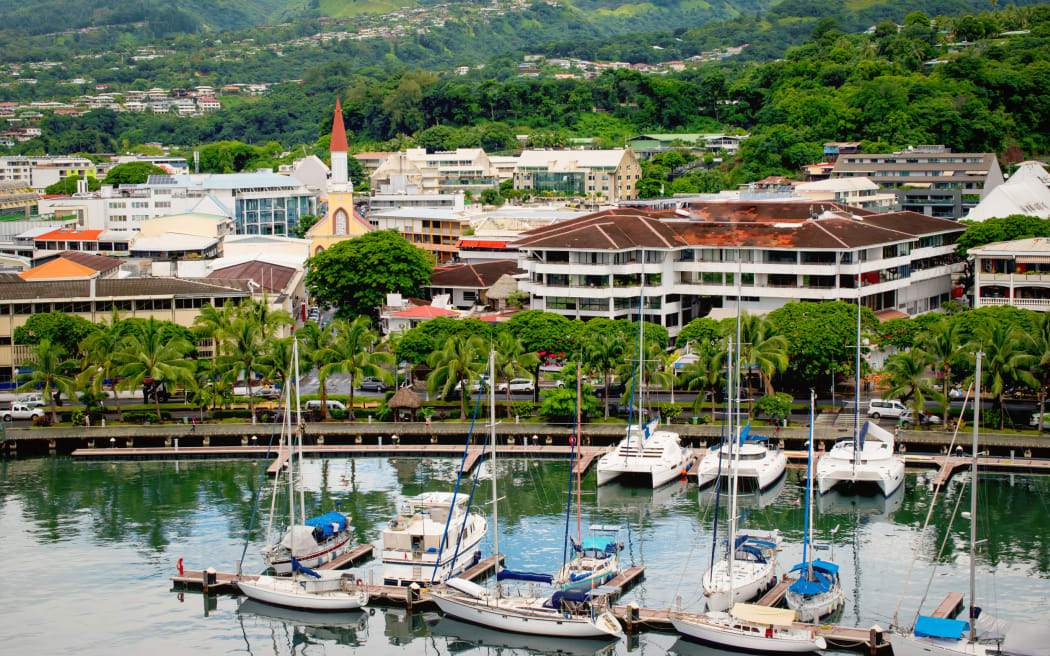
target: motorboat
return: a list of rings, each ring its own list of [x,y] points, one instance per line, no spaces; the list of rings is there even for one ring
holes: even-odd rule
[[[428,595],[445,614],[463,621],[479,624],[487,628],[518,633],[567,638],[619,638],[623,636],[620,624],[607,605],[612,590],[604,588],[559,590],[549,596],[509,595],[491,591],[473,582],[456,578],[446,581],[444,585],[429,591]]]
[[[382,567],[384,581],[391,585],[408,585],[415,583],[426,585],[456,576],[481,559],[479,546],[487,531],[487,520],[481,515],[469,511],[470,496],[463,493],[441,492],[428,492],[404,500],[398,515],[389,521],[383,532]]]
[[[301,524],[294,524],[285,529],[278,541],[265,547],[262,553],[264,561],[279,575],[286,575],[292,572],[292,555],[304,566],[314,568],[329,562],[342,555],[351,548],[349,524],[347,515],[337,511],[332,511],[305,521]]]
[[[765,443],[767,438],[751,435],[739,448],[738,470],[737,475],[742,488],[756,490],[766,490],[782,479],[786,470],[787,458],[784,452],[770,447]],[[697,476],[699,487],[705,487],[716,481],[720,476],[727,480],[729,476],[728,462],[732,445],[727,442],[721,445],[713,447],[706,452],[697,469]]]
[[[317,571],[296,567],[292,577],[279,577],[263,575],[253,580],[243,577],[237,581],[238,588],[250,599],[279,606],[304,610],[321,611],[344,611],[360,609],[368,603],[369,595],[367,587],[350,572],[342,571]]]
[[[737,532],[735,539],[735,548],[732,553],[732,558],[720,558],[705,574],[702,581],[703,592],[708,611],[727,611],[737,602],[754,600],[777,584],[776,567],[780,536],[775,533],[760,537]]]
[[[673,611],[669,616],[676,630],[686,638],[734,650],[767,653],[805,653],[824,650],[828,646],[816,627],[796,624],[796,617],[794,611],[740,603],[735,603],[730,612],[687,613]]]
[[[625,437],[614,447],[600,458],[597,464],[597,480],[599,487],[619,478],[642,480],[653,488],[657,488],[687,474],[695,465],[696,459],[692,449],[683,447],[678,434],[664,430],[658,430],[659,417],[642,426],[632,426]]]
[[[856,440],[852,437],[842,438],[818,460],[816,467],[816,476],[819,492],[823,494],[835,488],[850,490],[861,488],[874,488],[884,496],[891,496],[905,480],[905,467],[903,457],[894,453],[894,439],[891,433],[871,422],[867,422],[861,427]]]
[[[574,536],[570,536],[574,557],[560,569],[554,580],[555,585],[563,589],[582,587],[587,588],[601,586],[619,574],[620,570],[618,556],[623,547],[620,526],[592,525],[589,529],[589,535],[581,541]]]

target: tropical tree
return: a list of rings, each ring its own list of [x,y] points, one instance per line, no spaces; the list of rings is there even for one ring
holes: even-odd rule
[[[133,390],[138,388],[148,379],[155,383],[169,385],[183,383],[190,384],[195,363],[185,357],[194,349],[193,345],[181,337],[171,338],[162,331],[163,323],[152,316],[137,325],[125,339],[124,348],[119,352],[117,360],[119,364],[118,374],[125,377],[120,384],[126,389]],[[154,399],[158,423],[161,417],[158,394],[154,394]]]
[[[757,370],[766,395],[773,395],[775,391],[771,382],[772,376],[786,369],[789,361],[788,352],[788,339],[778,333],[776,326],[769,319],[745,313],[741,317],[741,335],[739,347],[741,366],[748,371]],[[752,395],[748,394],[749,417],[753,408]]]
[[[329,323],[325,328],[321,329],[316,322],[306,322],[295,334],[301,341],[305,357],[318,371],[318,377],[320,404],[320,416],[323,421],[327,414],[327,391],[326,384],[328,375],[324,367],[331,362],[329,348],[335,337],[335,323]]]
[[[661,370],[661,362],[663,361],[664,351],[658,342],[646,340],[641,352],[642,356],[638,357],[638,345],[633,343],[627,359],[628,360],[620,365],[620,377],[625,386],[623,402],[629,403],[632,392],[641,390],[645,393],[647,404],[652,405],[649,400],[651,389],[655,387],[662,388],[670,387],[673,383],[673,376],[665,371]]]
[[[719,389],[725,385],[725,366],[727,353],[724,340],[717,342],[704,342],[700,344],[696,361],[684,367],[681,375],[687,389],[696,389],[700,391],[695,400],[693,406],[694,414],[699,414],[702,409],[703,400],[706,392],[710,393],[711,401],[711,416],[713,421],[715,414],[715,398]]]
[[[1027,354],[1033,358],[1032,369],[1033,376],[1038,382],[1036,389],[1039,400],[1039,432],[1043,432],[1044,428],[1043,422],[1045,411],[1046,392],[1050,382],[1050,313],[1042,312],[1035,320],[1035,329],[1031,332],[1025,334],[1025,342],[1024,347]]]
[[[513,378],[525,375],[538,365],[539,359],[536,354],[526,351],[522,342],[512,334],[505,331],[498,334],[495,343],[495,371],[496,379],[506,383],[506,414],[508,418],[512,416],[511,403],[511,387],[510,382]],[[489,381],[490,387],[495,390],[495,381]],[[537,387],[540,381],[535,381]]]
[[[948,423],[952,371],[961,363],[962,355],[961,349],[962,341],[961,331],[958,323],[946,317],[927,327],[927,329],[919,334],[916,348],[912,350],[917,356],[929,361],[934,370],[940,373],[942,378],[943,414],[942,425],[947,429]],[[1048,345],[1048,358],[1050,358],[1050,342]]]
[[[268,348],[268,341],[265,337],[263,328],[255,315],[249,313],[238,317],[234,320],[230,328],[228,348],[223,360],[227,366],[238,374],[243,373],[248,392],[250,413],[254,416],[254,393],[253,389],[254,375],[260,371],[261,361]]]
[[[377,333],[371,329],[371,319],[365,315],[359,315],[352,321],[338,319],[333,322],[335,337],[328,347],[325,356],[328,362],[324,367],[326,377],[338,372],[350,376],[350,407],[351,413],[354,406],[354,392],[362,377],[368,376],[378,378],[389,384],[392,373],[381,365],[392,365],[393,357],[388,353],[374,350],[379,338]]]
[[[200,314],[194,319],[193,331],[199,337],[211,339],[213,343],[212,356],[213,363],[221,357],[223,347],[230,334],[233,322],[237,313],[237,309],[232,300],[227,299],[225,303],[221,308],[217,308],[211,304],[207,304],[201,307]]]
[[[56,391],[64,393],[71,398],[75,398],[75,380],[69,373],[75,366],[74,361],[66,359],[66,351],[60,346],[51,342],[49,338],[44,338],[29,351],[29,355],[21,364],[21,368],[29,370],[27,373],[19,374],[18,379],[23,382],[17,391],[26,391],[40,389],[43,397],[49,401],[53,422],[58,423],[55,395]]]
[[[84,383],[95,393],[104,392],[105,380],[109,381],[119,421],[123,421],[122,409],[120,404],[116,371],[119,363],[118,356],[124,341],[123,329],[120,323],[121,319],[118,311],[114,308],[108,323],[104,320],[98,323],[98,328],[87,336],[80,345],[85,354],[82,364]]]
[[[615,371],[622,365],[625,351],[625,342],[614,334],[604,332],[593,335],[582,343],[581,354],[583,363],[603,380],[603,391],[604,415],[605,419],[609,419],[609,390],[612,384],[612,377]]]
[[[432,353],[427,363],[431,370],[427,380],[428,391],[432,394],[440,391],[442,397],[446,397],[453,391],[458,389],[460,393],[461,417],[467,417],[466,398],[468,396],[470,383],[479,377],[483,366],[486,345],[482,339],[476,336],[456,335],[447,340],[442,348]]]
[[[899,398],[906,400],[913,413],[914,418],[917,424],[921,424],[921,415],[926,403],[926,397],[932,391],[928,381],[925,377],[930,361],[921,350],[916,350],[910,352],[897,354],[889,359],[886,364],[886,371],[888,375],[889,389],[882,394],[883,398]]]
[[[1036,357],[1024,351],[1025,341],[1024,333],[1015,326],[1001,322],[995,322],[988,325],[980,326],[976,329],[974,342],[965,349],[973,354],[982,349],[985,355],[982,364],[982,391],[992,396],[995,400],[995,408],[999,413],[999,430],[1005,427],[1004,397],[1006,389],[1011,385],[1018,382],[1034,388],[1038,386],[1038,381],[1027,368],[1037,363]]]
[[[261,300],[249,299],[245,298],[237,308],[237,315],[243,318],[247,318],[253,321],[261,332],[263,338],[267,340],[275,336],[282,326],[293,324],[293,320],[290,314],[282,309],[274,309],[269,302],[268,295],[264,294]]]
[[[267,383],[286,389],[290,380],[295,375],[294,360],[294,337],[285,337],[287,338],[269,340],[266,350],[259,359],[259,371]],[[301,376],[307,372],[312,364],[301,352],[298,359],[298,374]]]

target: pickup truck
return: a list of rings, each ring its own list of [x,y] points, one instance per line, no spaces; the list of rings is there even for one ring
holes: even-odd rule
[[[15,402],[11,404],[9,409],[3,411],[2,418],[4,422],[9,422],[13,420],[19,420],[32,419],[38,416],[44,416],[44,409],[37,407],[30,407],[24,404]]]

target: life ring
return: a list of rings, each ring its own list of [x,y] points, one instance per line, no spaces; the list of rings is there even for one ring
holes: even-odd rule
[[[363,585],[363,581],[360,577],[356,580],[356,584],[360,586],[361,585]]]

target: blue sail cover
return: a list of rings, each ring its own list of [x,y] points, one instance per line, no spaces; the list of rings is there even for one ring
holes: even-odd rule
[[[815,571],[819,571],[828,574],[833,575],[839,572],[839,566],[833,563],[827,561],[823,561],[818,559],[819,560],[814,560],[809,563],[801,563],[793,567],[790,571],[797,571],[806,570],[811,566]]]
[[[915,623],[914,633],[916,637],[926,637],[952,639],[961,639],[965,631],[969,630],[969,624],[967,621],[933,617],[931,616],[920,615]]]
[[[322,576],[317,572],[304,566],[292,555],[291,560],[292,568],[293,572],[300,572],[314,577],[319,579]]]
[[[866,434],[868,430],[868,424],[866,421],[861,428],[858,438],[858,446],[860,450],[863,450]]]
[[[322,529],[324,537],[328,537],[338,532],[345,530],[347,523],[347,519],[345,515],[336,511],[332,511],[323,515],[306,520],[304,524],[311,527]]]
[[[549,574],[504,569],[498,572],[497,577],[497,581],[510,580],[514,580],[534,582],[553,583],[553,576]]]

